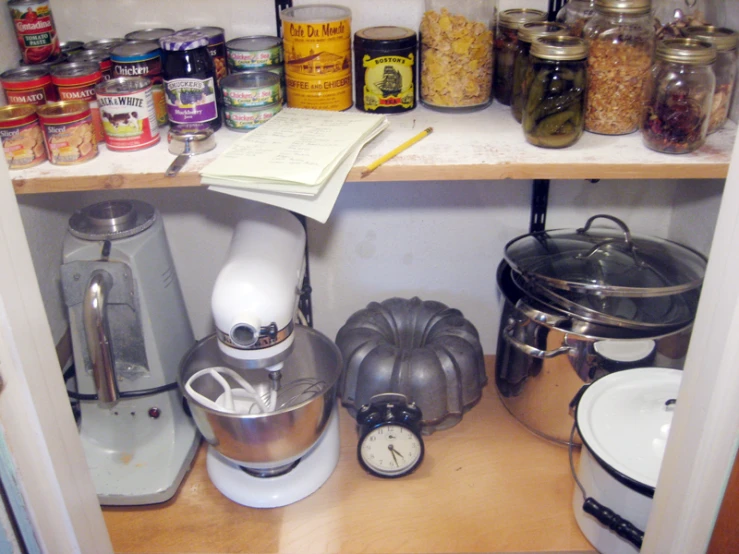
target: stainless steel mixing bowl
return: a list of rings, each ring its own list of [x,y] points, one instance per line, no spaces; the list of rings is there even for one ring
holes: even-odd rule
[[[179,385],[188,402],[198,428],[208,443],[224,456],[245,467],[258,469],[275,468],[292,463],[306,453],[320,437],[335,406],[337,384],[343,365],[340,352],[333,342],[322,334],[310,328],[297,325],[293,352],[286,360],[282,370],[281,387],[287,392],[294,383],[304,380],[321,383],[322,388],[318,394],[307,394],[308,400],[294,399],[284,408],[271,413],[240,415],[219,412],[203,405],[185,390],[184,384],[198,370],[214,367],[228,367],[238,372],[258,391],[266,393],[271,385],[267,370],[241,369],[231,363],[218,348],[216,335],[211,335],[200,341],[184,356],[179,372]],[[191,385],[198,393],[213,401],[224,391],[213,378],[197,378]]]

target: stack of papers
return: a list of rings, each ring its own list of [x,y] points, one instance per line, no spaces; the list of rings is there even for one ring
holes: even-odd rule
[[[345,180],[363,146],[379,134],[389,125],[385,116],[355,112],[334,112],[285,108],[266,123],[241,138],[225,152],[201,171],[201,181],[213,190],[271,204],[304,214],[323,223],[327,220]]]

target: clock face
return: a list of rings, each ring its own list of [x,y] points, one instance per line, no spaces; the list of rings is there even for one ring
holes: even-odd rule
[[[386,424],[372,429],[363,439],[359,447],[360,459],[368,470],[380,476],[389,477],[398,477],[412,472],[420,462],[423,456],[423,445],[421,439],[407,427],[395,424]]]

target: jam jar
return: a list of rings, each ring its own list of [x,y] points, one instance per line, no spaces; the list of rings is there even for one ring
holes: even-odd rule
[[[214,66],[212,58],[208,51],[209,37],[203,33],[198,31],[181,31],[158,39],[162,48],[163,60],[162,70],[168,117],[172,128],[188,131],[200,131],[206,129],[218,130],[221,125],[217,103]]]
[[[695,38],[713,44],[718,52],[714,68],[716,83],[708,129],[708,135],[722,128],[727,121],[737,75],[737,33],[731,29],[712,26],[698,26],[685,28],[685,34],[689,37]]]
[[[498,20],[498,27],[495,40],[495,68],[493,82],[494,95],[496,100],[505,105],[510,105],[513,88],[513,79],[514,65],[518,42],[518,29],[526,23],[546,21],[547,17],[546,13],[540,10],[524,8],[508,9],[501,13]]]
[[[570,35],[581,37],[585,26],[595,13],[595,0],[569,0],[560,10],[557,14],[556,18],[556,22],[565,24],[570,30]]]
[[[661,40],[657,47],[655,63],[652,68],[645,92],[645,101],[641,121],[641,135],[646,146],[659,152],[678,154],[692,152],[704,144],[707,133],[715,87],[713,65],[716,59],[716,48],[712,44],[696,39],[677,38]]]
[[[536,38],[544,36],[566,36],[570,33],[568,27],[562,23],[550,22],[535,22],[525,24],[518,30],[518,49],[515,56],[513,78],[513,90],[511,98],[511,106],[513,115],[517,122],[521,122],[526,92],[533,76],[530,58],[530,50],[532,41]]]
[[[642,106],[643,92],[653,60],[655,44],[655,33],[650,0],[595,0],[596,13],[584,28],[583,35],[589,46],[587,75],[588,83],[586,98],[585,129],[590,132],[608,135],[628,134],[638,129]]]
[[[527,94],[522,123],[525,136],[528,142],[537,146],[552,148],[562,148],[572,145],[580,139],[584,130],[584,105],[585,99],[587,46],[584,40],[578,37],[546,36],[534,39],[531,48],[531,59],[533,76]]]

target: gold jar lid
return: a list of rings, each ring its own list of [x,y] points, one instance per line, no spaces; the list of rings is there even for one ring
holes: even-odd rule
[[[503,11],[499,16],[499,26],[511,29],[518,29],[526,23],[546,21],[547,17],[546,13],[540,10],[527,8],[517,8]]]
[[[682,31],[690,38],[698,39],[713,44],[716,48],[720,52],[736,49],[738,36],[737,32],[727,28],[706,25],[706,26],[687,27]]]
[[[715,62],[717,53],[716,47],[708,42],[691,38],[674,38],[660,41],[657,46],[655,55],[657,59],[675,63],[679,63],[695,65],[709,64]]]
[[[544,36],[569,36],[569,29],[565,24],[554,22],[541,21],[537,22],[526,23],[518,29],[518,40],[525,42],[530,43],[536,38]]]
[[[651,11],[651,0],[595,0],[595,7],[596,11],[603,13],[630,14],[636,15],[648,13]]]
[[[531,55],[541,59],[570,61],[586,59],[588,52],[587,43],[582,38],[567,36],[544,36],[535,38],[531,47]]]

